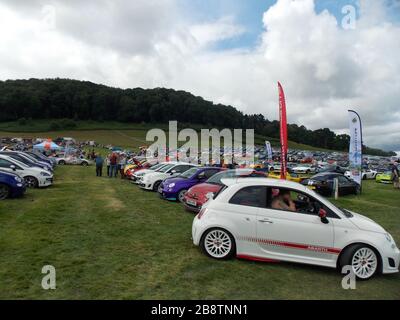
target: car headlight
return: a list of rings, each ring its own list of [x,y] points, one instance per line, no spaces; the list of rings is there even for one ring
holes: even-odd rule
[[[15,176],[14,179],[18,182],[22,182],[23,180],[19,177]]]
[[[392,236],[388,233],[386,233],[385,236],[386,240],[390,243],[394,242],[393,241],[393,240]]]
[[[43,176],[50,176],[50,174],[46,172],[42,172],[44,171],[40,172],[40,175]]]
[[[175,185],[175,183],[171,183],[167,186],[170,188],[173,188]]]

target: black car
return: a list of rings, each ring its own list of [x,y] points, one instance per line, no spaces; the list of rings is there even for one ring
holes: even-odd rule
[[[304,180],[300,183],[306,186],[320,194],[327,197],[334,195],[334,179],[338,178],[339,194],[341,196],[352,194],[358,195],[360,188],[358,184],[352,180],[349,179],[343,175],[338,173],[330,172],[326,172],[324,173],[320,173],[308,179]]]

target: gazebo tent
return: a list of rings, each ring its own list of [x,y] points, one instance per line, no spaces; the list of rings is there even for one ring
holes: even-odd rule
[[[63,149],[52,141],[44,141],[44,142],[34,145],[33,148],[35,150],[43,151],[44,150],[51,150],[51,151]]]

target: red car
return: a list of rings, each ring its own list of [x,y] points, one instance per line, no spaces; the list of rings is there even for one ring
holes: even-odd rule
[[[221,189],[223,185],[220,179],[227,178],[232,178],[236,177],[240,178],[251,177],[258,177],[265,178],[266,176],[265,172],[257,171],[253,169],[244,169],[236,169],[224,171],[216,174],[211,177],[204,183],[198,184],[190,188],[186,193],[183,200],[186,210],[194,212],[199,212],[203,204],[208,201],[209,193],[215,194]]]

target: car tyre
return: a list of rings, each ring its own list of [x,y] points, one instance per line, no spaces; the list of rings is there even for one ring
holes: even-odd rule
[[[236,246],[234,238],[227,230],[219,228],[212,228],[204,232],[201,239],[200,244],[202,251],[208,256],[215,259],[222,260],[226,260],[230,259],[235,255],[236,251]]]
[[[3,200],[9,197],[10,193],[10,189],[8,185],[4,184],[0,184],[0,200]]]
[[[159,187],[160,187],[162,181],[156,181],[153,186],[153,191],[157,192]]]
[[[85,161],[84,161],[80,164],[83,166],[88,166],[88,163]]]
[[[65,165],[66,164],[65,160],[61,160],[57,163],[60,165]]]
[[[188,190],[184,189],[180,191],[179,190],[178,196],[178,198],[177,196],[179,202],[184,203],[184,197],[187,191]]]
[[[37,178],[36,178],[32,176],[28,176],[24,177],[24,179],[25,183],[28,188],[37,188],[39,184]]]
[[[365,244],[356,244],[347,248],[340,258],[339,262],[340,270],[347,265],[351,266],[352,270],[356,276],[360,280],[366,280],[370,279],[379,272],[380,268],[380,257],[377,251],[373,248]]]

